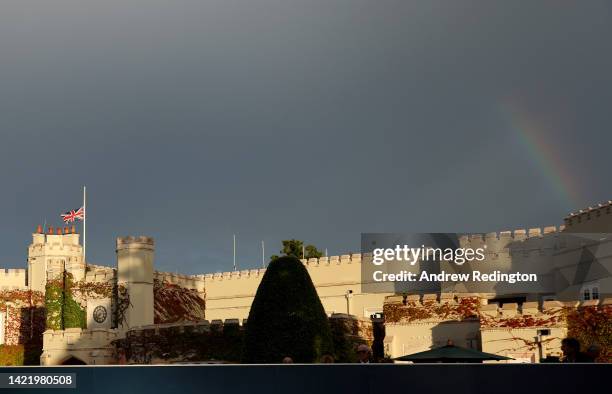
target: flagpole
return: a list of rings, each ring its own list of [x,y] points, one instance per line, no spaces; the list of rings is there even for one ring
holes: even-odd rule
[[[233,267],[235,272],[237,268],[236,265],[236,237],[234,233],[233,235]]]
[[[88,214],[87,215],[86,200],[86,186],[83,186],[83,262],[86,267],[86,222]]]
[[[263,239],[261,242],[262,250],[262,268],[265,268],[265,247]]]

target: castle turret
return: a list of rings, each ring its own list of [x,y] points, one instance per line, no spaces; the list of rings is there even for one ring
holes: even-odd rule
[[[44,234],[42,226],[38,226],[37,230],[32,236],[32,243],[28,249],[28,286],[31,290],[44,292],[48,275],[47,271],[65,270],[74,276],[74,280],[78,281],[83,279],[85,274],[85,267],[83,261],[83,252],[82,247],[79,242],[79,236],[73,227],[63,229],[59,228],[55,232],[53,227],[49,227],[47,234]]]
[[[123,297],[122,290],[127,292],[129,303],[122,315],[121,328],[125,329],[137,326],[149,325],[154,323],[153,278],[154,242],[152,238],[142,236],[138,237],[131,237],[117,238],[117,264],[119,296]]]

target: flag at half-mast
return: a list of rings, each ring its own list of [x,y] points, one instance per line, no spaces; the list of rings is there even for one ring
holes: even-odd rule
[[[83,221],[85,216],[85,212],[83,207],[82,207],[77,210],[72,210],[63,214],[61,214],[62,220],[66,223],[71,223],[78,219],[79,220]]]

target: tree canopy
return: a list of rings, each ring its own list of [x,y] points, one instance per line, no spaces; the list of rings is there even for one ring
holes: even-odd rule
[[[300,240],[291,239],[289,240],[283,240],[282,243],[283,247],[280,253],[283,256],[291,256],[295,257],[299,259],[303,258],[307,259],[312,258],[318,258],[323,256],[323,253],[319,250],[313,245],[309,244],[304,246],[304,242]],[[280,257],[277,255],[270,256],[272,261]]]

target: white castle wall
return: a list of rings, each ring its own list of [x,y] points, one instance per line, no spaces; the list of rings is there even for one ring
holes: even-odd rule
[[[577,255],[581,253],[582,245],[568,245],[563,243],[566,238],[558,237],[566,227],[549,226],[542,228],[519,229],[512,231],[504,231],[485,234],[474,234],[461,236],[459,240],[461,247],[481,248],[486,246],[485,251],[486,258],[482,265],[488,262],[499,263],[515,261],[527,265],[532,261],[541,263],[531,267],[539,267],[541,271],[528,271],[543,275],[548,273],[551,268],[570,266],[578,261]],[[385,298],[390,293],[378,294],[366,294],[361,292],[361,269],[362,257],[359,253],[318,259],[303,260],[325,308],[328,313],[348,313],[366,317],[381,309]],[[247,318],[251,304],[265,269],[256,269],[201,275],[205,281],[207,305],[207,318],[216,319],[237,318]],[[558,295],[562,299],[580,299],[580,284],[562,289]],[[602,261],[612,271],[612,242],[599,246],[599,252],[604,257]],[[499,294],[512,294],[512,286],[501,283],[499,287]],[[612,288],[611,277],[601,284],[601,288]],[[542,259],[549,259],[551,264],[542,264]],[[602,292],[602,297],[611,296]]]
[[[478,317],[467,317],[463,315],[469,309],[466,304],[458,303],[454,294],[443,293],[436,294],[411,295],[407,296],[406,301],[412,309],[422,310],[426,312],[410,319],[396,317],[385,321],[384,351],[387,356],[393,358],[424,351],[444,345],[450,340],[457,346],[478,349],[480,324]],[[472,304],[475,312],[486,299],[483,298],[465,295],[456,295],[469,299],[474,299]],[[389,304],[403,304],[402,296],[389,296],[386,301]],[[461,312],[462,308],[466,311]]]
[[[561,340],[567,336],[567,324],[562,317],[562,309],[569,305],[556,301],[548,301],[543,303],[540,308],[536,302],[523,303],[520,307],[516,303],[505,304],[501,307],[495,303],[481,307],[481,315],[484,319],[481,329],[481,335],[482,351],[510,357],[520,362],[540,362],[540,350],[537,344],[538,332],[543,329],[548,330],[548,335],[539,338],[541,349],[541,357],[554,356],[561,357]],[[515,324],[513,328],[502,325],[496,326],[495,322],[512,321],[519,322],[526,318],[535,322],[528,325]],[[587,304],[574,303],[575,306]],[[596,302],[587,305],[597,305]]]
[[[43,352],[41,356],[41,365],[59,365],[66,361],[69,357],[76,357],[89,365],[110,364],[114,362],[114,349],[111,342],[118,338],[118,331],[114,329],[106,329],[84,330],[77,328],[70,328],[60,331],[48,330],[43,333]]]
[[[0,290],[27,290],[27,284],[26,282],[27,278],[26,269],[0,269]]]
[[[324,257],[317,259],[302,260],[306,267],[324,307],[328,314],[337,313],[346,313],[362,317],[369,317],[371,313],[382,312],[384,299],[389,293],[369,294],[361,293],[361,270],[362,258],[361,254]],[[208,319],[248,318],[250,308],[265,269],[256,269],[203,275],[205,282],[207,304],[206,309],[206,315]]]
[[[544,301],[541,306],[536,302],[526,302],[521,305],[514,303],[507,303],[501,307],[496,303],[478,306],[477,317],[472,318],[459,318],[455,315],[425,314],[412,320],[400,320],[396,322],[385,321],[385,353],[392,358],[423,351],[446,344],[451,339],[455,345],[465,347],[480,347],[483,352],[501,355],[515,359],[507,362],[540,362],[541,358],[552,356],[559,357],[561,353],[561,340],[567,336],[568,328],[566,313],[573,308],[593,307],[612,305],[612,299],[576,302]],[[442,306],[446,303],[457,306],[451,294],[441,294],[439,302],[436,294],[424,294],[422,302],[418,296],[409,296],[408,300],[414,302],[415,307],[430,310]],[[397,296],[388,298],[389,302],[396,303],[402,298]],[[480,302],[487,301],[481,298]]]
[[[385,354],[392,358],[424,351],[437,347],[445,345],[449,339],[457,346],[468,348],[473,347],[478,345],[479,321],[460,322],[456,321],[441,321],[439,322],[425,322],[402,324],[385,324],[385,331],[384,348]]]

